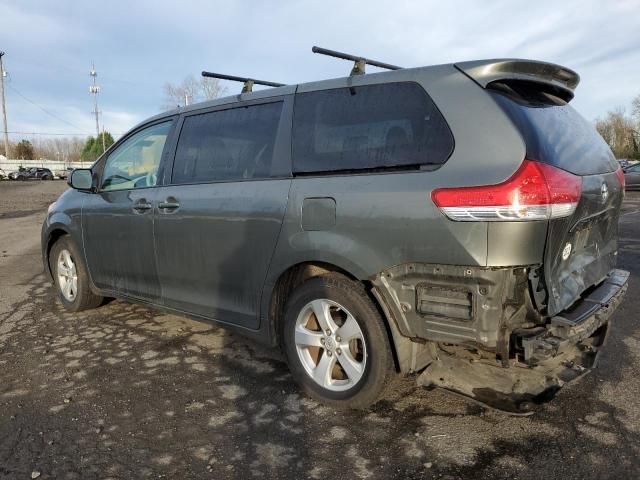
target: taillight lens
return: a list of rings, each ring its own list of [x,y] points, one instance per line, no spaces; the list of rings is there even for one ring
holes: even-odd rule
[[[581,195],[582,178],[555,167],[532,160],[524,160],[523,164],[511,178],[500,184],[485,186],[435,189],[432,193],[432,199],[449,219],[460,221],[517,221],[544,220],[569,216],[575,211]]]
[[[624,172],[621,167],[618,167],[618,168],[615,172],[618,179],[621,185],[622,191],[624,196],[626,184],[624,173]]]

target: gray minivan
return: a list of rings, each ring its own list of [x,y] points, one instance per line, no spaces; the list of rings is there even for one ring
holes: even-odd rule
[[[118,297],[222,325],[270,345],[281,345],[295,379],[309,395],[335,407],[365,408],[384,396],[397,374],[419,373],[418,384],[442,387],[512,412],[526,412],[595,365],[613,313],[626,291],[628,272],[617,270],[617,224],[624,193],[624,176],[611,152],[594,128],[569,105],[579,78],[575,72],[557,65],[525,60],[485,60],[368,74],[249,92],[194,105],[155,116],[129,131],[88,170],[73,170],[69,188],[50,208],[41,233],[44,264],[58,290],[61,303],[72,312],[99,306],[104,297]]]

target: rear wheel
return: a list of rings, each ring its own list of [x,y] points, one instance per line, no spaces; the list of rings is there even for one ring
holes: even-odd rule
[[[337,408],[366,408],[381,398],[395,373],[391,349],[383,320],[361,285],[341,275],[332,274],[315,278],[305,281],[293,294],[287,304],[283,328],[283,343],[292,374],[307,394],[324,403]]]
[[[50,267],[61,303],[67,310],[76,312],[97,307],[102,303],[103,298],[93,293],[90,288],[88,273],[82,257],[74,242],[67,236],[62,236],[53,246],[50,252],[49,259]]]

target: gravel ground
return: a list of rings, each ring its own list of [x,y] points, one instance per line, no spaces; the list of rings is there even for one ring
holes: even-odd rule
[[[615,315],[613,331],[598,370],[566,388],[532,417],[512,417],[482,408],[445,392],[414,387],[415,377],[400,382],[396,396],[365,412],[336,412],[300,395],[278,351],[267,349],[222,329],[116,300],[88,313],[70,314],[63,311],[42,272],[39,231],[46,207],[67,186],[62,182],[0,183],[0,479],[174,478],[475,478],[553,478],[572,479],[635,478],[640,468],[640,336],[636,316],[640,303],[640,194],[628,194],[621,223],[620,266],[633,271],[626,301]]]

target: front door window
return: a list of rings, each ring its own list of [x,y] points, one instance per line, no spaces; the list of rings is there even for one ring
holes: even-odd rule
[[[136,133],[120,145],[108,156],[102,177],[101,190],[108,191],[132,189],[156,186],[157,176],[163,150],[172,122],[166,122],[148,127]]]

